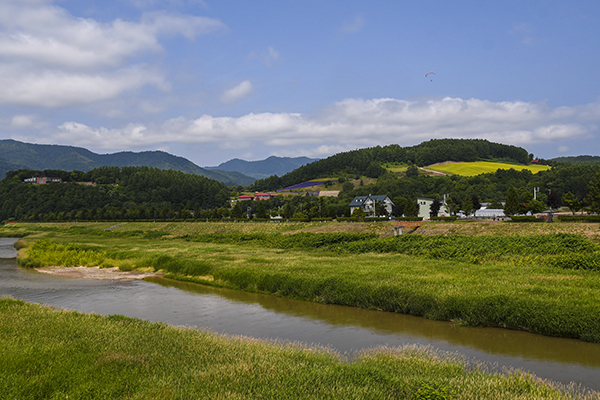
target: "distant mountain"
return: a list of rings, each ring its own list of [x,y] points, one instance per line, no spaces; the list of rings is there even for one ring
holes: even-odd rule
[[[83,148],[70,146],[32,144],[9,139],[0,141],[0,177],[4,177],[9,170],[24,169],[40,170],[51,169],[68,171],[77,170],[85,172],[103,166],[143,166],[154,167],[165,170],[171,169],[202,176],[222,182],[229,186],[238,185],[246,186],[252,183],[255,179],[237,172],[216,170],[207,170],[200,167],[185,158],[172,155],[162,151],[128,152],[121,152],[110,154],[97,154]]]
[[[595,165],[600,164],[600,156],[580,155],[582,156],[567,156],[554,158],[547,160],[553,165],[559,163],[565,163],[583,165]]]
[[[295,157],[297,158],[269,156],[267,159],[258,161],[247,161],[236,158],[223,163],[215,167],[205,167],[206,169],[213,170],[215,169],[227,171],[235,171],[254,178],[260,179],[275,175],[281,176],[302,166],[317,160],[306,157]]]

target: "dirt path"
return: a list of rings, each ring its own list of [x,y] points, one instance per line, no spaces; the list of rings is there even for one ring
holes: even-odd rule
[[[145,273],[137,271],[119,271],[117,267],[108,268],[90,267],[78,266],[80,267],[63,267],[52,266],[48,267],[34,268],[39,272],[63,277],[109,280],[124,280],[143,279],[149,277],[162,276],[165,274],[159,273]]]

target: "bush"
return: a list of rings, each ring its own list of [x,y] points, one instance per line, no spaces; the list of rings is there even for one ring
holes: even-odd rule
[[[600,271],[600,253],[596,252],[597,253],[573,253],[551,257],[546,260],[547,266],[553,267],[567,269]]]
[[[600,215],[558,215],[557,217],[559,221],[564,222],[572,221],[587,222],[600,222]]]
[[[451,222],[456,221],[457,217],[455,216],[443,216],[441,217],[430,217],[430,220],[433,221],[438,221]]]
[[[510,217],[513,222],[545,222],[545,218],[541,217],[539,218],[533,215],[522,215],[516,216],[518,215],[513,215]]]

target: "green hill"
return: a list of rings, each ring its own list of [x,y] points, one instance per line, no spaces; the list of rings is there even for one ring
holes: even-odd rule
[[[480,139],[435,139],[410,147],[402,147],[398,145],[379,146],[340,153],[308,164],[280,177],[271,177],[257,181],[251,188],[255,190],[274,190],[325,176],[343,176],[347,177],[362,176],[376,178],[387,172],[381,164],[388,163],[396,163],[415,164],[419,166],[424,166],[447,161],[463,162],[484,161],[499,161],[524,165],[529,164],[529,154],[525,149],[514,146],[495,143]]]
[[[237,172],[203,169],[185,158],[172,155],[162,151],[128,152],[121,152],[110,154],[97,154],[80,147],[57,145],[45,145],[25,143],[8,139],[0,141],[0,177],[4,177],[7,171],[19,169],[42,170],[52,169],[57,170],[72,171],[76,170],[86,172],[104,166],[144,166],[153,167],[165,170],[171,169],[187,173],[204,176],[224,183],[230,186],[235,185],[250,185],[255,179]]]
[[[220,182],[195,174],[188,174],[171,169],[167,170],[142,166],[140,167],[101,167],[87,172],[54,170],[48,171],[53,176],[62,178],[63,183],[42,184],[38,185],[23,183],[25,179],[39,171],[21,170],[10,172],[0,183],[0,221],[8,219],[27,220],[109,219],[190,218],[193,211],[226,206],[230,195],[230,189]],[[81,185],[76,182],[94,182],[94,185]]]

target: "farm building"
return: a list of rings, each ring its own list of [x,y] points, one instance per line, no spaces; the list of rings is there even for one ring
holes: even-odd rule
[[[374,214],[375,209],[373,208],[376,206],[383,205],[388,215],[392,213],[392,209],[394,204],[390,198],[386,195],[370,195],[366,196],[358,196],[353,199],[349,206],[350,208],[350,213],[352,213],[355,209],[360,208],[364,209],[365,214]]]
[[[256,193],[253,195],[244,195],[238,196],[238,201],[244,201],[251,200],[255,201],[262,200],[268,200],[272,198],[277,196],[277,194],[263,193]]]
[[[476,210],[475,213],[475,217],[478,218],[486,218],[501,219],[506,217],[506,216],[503,209],[495,209],[481,208],[483,209]]]
[[[56,183],[61,183],[62,179],[61,178],[53,177],[34,177],[25,179],[24,180],[25,183],[39,184]]]

